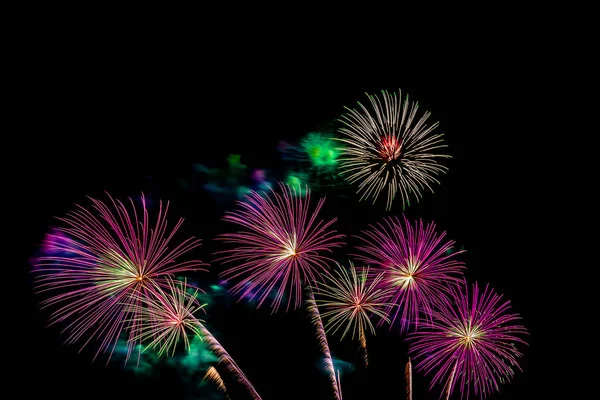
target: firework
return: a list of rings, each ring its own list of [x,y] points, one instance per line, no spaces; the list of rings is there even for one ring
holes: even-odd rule
[[[434,222],[424,226],[422,220],[412,226],[404,216],[404,224],[396,217],[388,217],[375,226],[371,225],[369,230],[363,231],[359,239],[364,243],[356,248],[362,252],[355,257],[366,264],[372,265],[377,272],[385,272],[384,276],[379,283],[380,287],[391,290],[386,311],[392,316],[392,323],[399,318],[401,331],[407,330],[412,323],[418,328],[420,311],[429,316],[433,304],[438,301],[443,301],[450,285],[460,283],[460,276],[464,267],[462,263],[456,260],[455,256],[463,251],[452,252],[453,241],[445,241],[445,232],[436,233]]]
[[[207,370],[203,380],[208,380],[216,384],[218,390],[222,391],[226,398],[226,399],[230,399],[227,393],[226,387],[223,380],[217,370],[212,366]]]
[[[409,357],[408,361],[405,368],[406,393],[406,399],[408,400],[412,400],[412,365]]]
[[[168,280],[169,291],[158,289],[157,296],[153,297],[139,297],[139,305],[134,306],[133,314],[142,316],[139,336],[132,338],[133,341],[148,342],[147,348],[153,348],[159,357],[164,353],[173,357],[178,343],[182,339],[186,350],[190,351],[189,334],[201,336],[200,326],[203,321],[196,319],[194,313],[206,306],[200,304],[197,299],[198,289],[194,289],[193,293],[188,293],[187,282]]]
[[[236,263],[236,265],[220,274],[226,279],[244,278],[231,288],[232,293],[251,299],[258,295],[258,308],[274,290],[275,295],[271,305],[274,312],[279,308],[285,291],[289,288],[288,310],[294,296],[294,309],[301,305],[303,285],[314,284],[320,279],[321,272],[328,270],[327,262],[332,260],[322,254],[342,245],[339,239],[343,237],[330,228],[336,219],[325,222],[317,218],[325,199],[320,199],[315,209],[310,212],[310,190],[306,189],[305,193],[299,195],[295,188],[279,183],[280,194],[272,190],[269,195],[252,191],[243,202],[238,202],[238,209],[225,215],[224,220],[235,223],[245,229],[236,233],[220,235],[219,239],[236,245],[235,249],[218,252],[226,254],[219,261]]]
[[[219,357],[219,360],[226,365],[228,370],[236,375],[237,379],[249,392],[253,399],[257,399],[260,400],[261,398],[256,391],[248,379],[225,349],[223,347],[204,325],[200,324],[198,327],[202,338],[209,344],[211,351]]]
[[[319,311],[312,291],[309,286],[306,291],[306,303],[308,312],[314,325],[315,325],[317,337],[319,341],[321,351],[325,360],[326,370],[328,372],[334,394],[335,400],[341,400],[341,388],[335,372],[330,350],[329,348],[325,331]]]
[[[160,201],[157,222],[152,226],[147,212],[145,197],[141,196],[141,215],[136,210],[134,203],[130,198],[132,212],[121,202],[110,197],[109,205],[95,199],[90,199],[93,204],[92,212],[80,206],[60,219],[66,226],[57,228],[60,235],[49,234],[42,246],[52,254],[38,258],[35,269],[37,291],[53,293],[41,303],[43,307],[58,307],[50,316],[50,325],[60,322],[70,321],[64,330],[69,332],[67,343],[83,342],[81,349],[93,340],[101,341],[95,356],[103,352],[108,352],[110,358],[121,333],[127,329],[129,338],[139,337],[142,320],[142,299],[155,296],[161,288],[168,289],[169,284],[167,278],[173,274],[200,269],[204,264],[197,260],[181,262],[177,261],[184,254],[200,245],[200,241],[190,238],[175,246],[172,239],[184,220],[179,220],[168,234],[166,217],[169,206],[168,201],[165,208]],[[127,360],[137,341],[128,340]]]
[[[383,104],[377,96],[368,95],[373,109],[372,114],[359,102],[360,110],[345,108],[349,112],[343,115],[340,120],[345,126],[338,131],[345,137],[338,139],[346,144],[341,157],[341,172],[351,184],[359,181],[358,192],[361,196],[360,200],[371,197],[374,204],[381,192],[385,192],[387,199],[386,207],[389,210],[394,199],[399,191],[404,208],[410,202],[410,198],[415,197],[418,201],[421,196],[421,191],[426,188],[433,191],[429,183],[438,182],[436,175],[446,172],[447,168],[438,162],[438,158],[448,158],[449,156],[436,153],[438,149],[445,147],[442,140],[443,134],[432,134],[438,123],[428,126],[426,122],[430,116],[429,112],[424,113],[415,124],[419,103],[410,102],[407,95],[403,103],[401,92],[390,94],[386,91],[382,91]]]
[[[443,381],[447,398],[458,384],[462,397],[470,398],[471,391],[483,398],[495,391],[499,391],[499,384],[510,380],[514,375],[513,367],[520,369],[516,359],[522,355],[516,348],[516,343],[526,343],[518,336],[527,334],[526,329],[517,323],[520,318],[517,314],[510,314],[510,301],[502,301],[502,296],[497,294],[487,286],[482,294],[476,283],[472,287],[472,295],[469,297],[469,289],[465,281],[461,287],[452,287],[453,303],[441,304],[439,308],[433,311],[431,326],[426,329],[409,335],[411,353],[417,361],[416,368],[428,374],[434,372],[431,387]]]
[[[229,371],[235,374],[239,382],[243,384],[255,400],[260,398],[254,388],[233,359],[204,325],[202,321],[194,317],[194,313],[203,308],[197,300],[198,288],[189,294],[186,282],[177,282],[169,281],[169,291],[160,290],[155,298],[145,298],[141,300],[143,320],[141,327],[141,333],[136,337],[131,340],[151,341],[146,348],[154,348],[159,356],[164,353],[172,356],[179,341],[182,340],[186,349],[190,349],[188,335],[194,335],[207,342],[212,352],[219,358],[219,362],[226,364]]]
[[[370,319],[374,316],[389,322],[387,314],[380,309],[389,306],[385,301],[390,296],[389,289],[382,289],[380,283],[384,276],[384,272],[378,275],[368,282],[369,267],[363,267],[359,275],[351,261],[349,271],[339,265],[333,276],[319,288],[317,305],[323,310],[322,316],[327,322],[325,329],[334,334],[344,327],[341,339],[350,331],[352,331],[352,338],[358,336],[363,352],[365,364],[368,365],[368,361],[365,330],[367,329],[375,335],[375,329]]]

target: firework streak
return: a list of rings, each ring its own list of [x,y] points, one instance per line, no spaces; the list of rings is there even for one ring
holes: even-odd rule
[[[345,126],[338,131],[345,137],[338,139],[347,145],[342,150],[340,170],[350,183],[358,183],[358,193],[362,194],[360,200],[371,197],[375,203],[382,190],[386,192],[387,199],[386,208],[390,209],[395,196],[399,191],[404,208],[409,202],[411,196],[420,199],[422,190],[426,187],[433,192],[430,182],[440,183],[434,176],[446,172],[447,167],[439,164],[437,159],[450,157],[434,152],[446,146],[442,142],[443,134],[432,134],[438,123],[429,126],[425,124],[431,113],[427,112],[413,125],[418,109],[418,103],[409,102],[408,95],[403,103],[401,94],[382,92],[383,104],[377,96],[368,95],[373,111],[373,115],[359,101],[360,111],[346,107],[348,113],[343,115],[340,120]]]
[[[435,230],[435,224],[431,223],[426,226],[420,221],[412,226],[405,217],[403,223],[396,217],[389,217],[365,231],[358,237],[363,243],[356,247],[361,253],[355,255],[357,260],[373,266],[374,270],[385,274],[379,283],[379,287],[390,291],[391,295],[387,301],[390,305],[385,310],[392,316],[392,323],[400,318],[400,329],[405,332],[412,324],[417,329],[421,311],[430,316],[433,304],[439,301],[447,301],[448,286],[459,285],[464,263],[455,260],[455,256],[463,251],[452,252],[454,241],[444,241],[445,232],[438,234]]]
[[[411,343],[409,351],[418,362],[415,368],[428,374],[435,370],[431,386],[444,381],[444,387],[448,397],[453,391],[456,385],[460,386],[461,397],[470,398],[471,391],[483,398],[495,391],[499,391],[499,384],[510,380],[514,375],[513,367],[519,367],[516,359],[522,355],[516,348],[515,343],[526,344],[519,336],[528,333],[524,327],[515,323],[520,317],[516,314],[509,314],[510,301],[501,302],[502,296],[498,295],[487,286],[484,291],[480,292],[477,284],[473,284],[471,297],[465,281],[461,287],[452,289],[453,304],[440,304],[440,308],[433,311],[431,326],[409,335]]]
[[[262,399],[260,397],[248,379],[228,353],[207,329],[201,323],[198,327],[202,338],[207,341],[212,351],[219,357],[220,361],[224,363],[229,371],[235,374],[238,380],[248,391],[253,398],[254,399]]]
[[[325,199],[320,199],[314,211],[310,212],[310,193],[308,189],[301,195],[292,187],[279,183],[281,194],[271,190],[271,193],[262,195],[253,191],[245,197],[245,202],[238,202],[238,210],[226,213],[224,220],[240,225],[246,230],[235,233],[220,235],[218,239],[237,245],[234,249],[218,252],[228,254],[217,260],[224,262],[237,262],[235,266],[220,274],[226,279],[244,278],[231,288],[231,292],[250,299],[259,296],[258,308],[274,290],[275,296],[271,304],[274,313],[279,308],[285,291],[289,288],[288,310],[294,296],[294,308],[298,308],[302,301],[302,286],[316,283],[320,278],[322,272],[328,269],[327,263],[332,260],[322,254],[342,245],[340,239],[344,237],[329,229],[336,219],[325,222],[321,220],[317,222],[317,217]]]
[[[306,294],[306,298],[307,310],[316,329],[321,351],[325,359],[326,369],[330,378],[333,391],[336,400],[341,400],[341,391],[335,372],[333,362],[329,348],[325,332],[316,302],[315,301],[313,293],[311,289],[307,287]]]
[[[408,400],[412,400],[412,367],[410,357],[409,358],[405,368],[406,391],[406,399]]]
[[[207,380],[207,379],[212,382],[216,385],[218,390],[222,391],[226,398],[227,399],[229,399],[226,388],[225,384],[217,370],[212,366],[207,370],[203,380]]]
[[[108,352],[110,357],[122,332],[127,331],[129,336],[126,361],[141,338],[140,332],[143,319],[142,299],[156,297],[161,289],[169,290],[168,277],[181,272],[197,270],[205,264],[197,260],[181,262],[175,260],[199,245],[201,241],[190,238],[177,245],[171,241],[184,220],[179,220],[168,234],[166,217],[169,203],[164,208],[160,201],[157,222],[151,226],[143,194],[141,198],[142,208],[141,221],[131,198],[131,212],[119,201],[108,196],[112,207],[96,199],[90,199],[94,209],[90,211],[80,206],[67,214],[65,218],[58,218],[67,226],[57,228],[58,234],[51,234],[46,237],[44,244],[46,251],[55,255],[40,256],[33,271],[36,275],[36,290],[41,293],[54,292],[52,296],[41,302],[43,307],[59,307],[50,315],[50,324],[69,321],[63,331],[69,331],[67,343],[82,341],[81,349],[94,339],[101,342],[94,357],[103,352]]]

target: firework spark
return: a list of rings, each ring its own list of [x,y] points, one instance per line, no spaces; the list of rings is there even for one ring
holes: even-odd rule
[[[394,309],[392,322],[400,317],[400,328],[403,332],[413,323],[417,328],[420,312],[430,315],[433,303],[443,301],[450,285],[460,283],[460,276],[464,267],[462,263],[456,260],[454,256],[463,251],[451,252],[454,241],[444,241],[445,233],[436,234],[434,222],[424,226],[422,220],[412,226],[404,216],[404,224],[396,217],[388,217],[375,226],[371,225],[369,230],[363,231],[363,235],[358,238],[364,243],[356,248],[363,253],[355,255],[357,259],[367,264],[373,265],[375,270],[386,273],[379,283],[382,288],[391,289],[391,293],[386,310],[391,316]]]
[[[322,271],[327,271],[329,258],[321,254],[343,244],[338,240],[344,237],[329,229],[336,219],[326,222],[316,219],[325,199],[320,199],[315,209],[310,212],[310,190],[306,189],[305,193],[299,195],[295,188],[280,183],[281,194],[273,191],[268,195],[263,192],[264,197],[253,191],[247,196],[245,202],[238,202],[238,210],[226,213],[224,220],[240,225],[244,230],[236,233],[220,235],[219,239],[236,245],[235,249],[219,252],[227,254],[217,261],[236,262],[235,266],[223,272],[222,276],[227,279],[244,278],[231,288],[232,293],[249,298],[259,297],[259,308],[272,291],[277,290],[271,305],[275,312],[280,306],[285,290],[289,288],[288,310],[294,296],[294,309],[301,305],[303,284],[314,284],[319,280]]]
[[[349,271],[339,265],[334,274],[328,281],[319,288],[317,305],[323,310],[322,316],[327,322],[325,329],[334,334],[344,327],[341,339],[350,331],[352,331],[352,338],[358,336],[363,352],[365,364],[368,365],[368,360],[365,331],[367,329],[375,335],[375,329],[370,318],[376,315],[379,319],[389,322],[387,314],[380,309],[391,305],[385,302],[390,295],[390,289],[382,289],[380,283],[385,273],[381,273],[368,282],[369,267],[363,267],[359,275],[351,261]]]
[[[212,366],[207,370],[203,380],[208,380],[212,382],[216,385],[218,390],[222,391],[226,398],[226,399],[230,399],[227,393],[226,387],[223,380],[217,370]]]
[[[444,387],[448,396],[452,393],[457,384],[460,388],[461,397],[469,398],[472,391],[483,398],[495,391],[499,391],[499,384],[510,380],[514,375],[513,367],[520,369],[516,359],[522,355],[516,348],[516,343],[526,343],[518,336],[527,334],[526,328],[514,322],[521,319],[517,314],[510,314],[510,301],[502,302],[502,296],[497,294],[487,286],[481,293],[476,283],[472,287],[472,295],[469,297],[469,289],[465,281],[462,286],[452,288],[453,304],[440,304],[440,308],[433,311],[431,326],[426,329],[409,335],[410,345],[410,352],[418,362],[415,368],[428,374],[435,370],[430,387],[445,381]]]
[[[320,346],[320,348],[325,360],[326,370],[328,372],[334,394],[335,400],[341,400],[341,389],[335,373],[333,362],[327,340],[321,317],[312,291],[309,286],[306,291],[306,301],[307,309],[312,321],[315,326]]]
[[[38,258],[35,269],[37,291],[55,293],[41,303],[43,307],[59,307],[50,315],[50,324],[66,321],[71,321],[63,331],[70,331],[66,343],[82,342],[81,349],[94,339],[101,342],[95,356],[103,352],[108,352],[110,358],[121,333],[127,329],[130,338],[139,337],[142,315],[141,299],[154,296],[161,288],[168,289],[168,277],[182,272],[202,269],[205,264],[197,260],[181,262],[177,259],[200,244],[200,240],[188,239],[173,247],[172,239],[184,220],[180,219],[168,234],[166,218],[169,202],[164,209],[161,201],[156,222],[152,228],[147,210],[145,198],[142,194],[141,200],[142,206],[141,221],[131,198],[131,213],[123,203],[108,196],[112,207],[96,199],[90,199],[93,204],[92,212],[80,206],[60,219],[67,226],[56,228],[60,235],[48,234],[43,246],[54,254]],[[136,342],[129,339],[127,354],[127,360]]]
[[[437,158],[450,158],[446,155],[438,154],[437,150],[447,146],[443,144],[443,134],[432,134],[438,123],[428,126],[426,122],[431,113],[425,112],[415,124],[419,103],[410,102],[407,95],[403,103],[401,92],[391,94],[386,91],[382,91],[383,104],[377,96],[367,94],[373,109],[372,114],[358,101],[361,110],[346,108],[348,113],[343,115],[340,120],[345,126],[338,131],[345,137],[338,139],[347,145],[342,151],[340,169],[350,183],[360,182],[358,186],[358,192],[361,196],[360,200],[371,197],[374,204],[382,191],[386,191],[387,201],[386,207],[389,210],[395,197],[399,191],[404,208],[410,201],[413,196],[418,200],[422,197],[421,191],[427,188],[433,192],[430,183],[439,183],[435,175],[447,172],[447,168],[439,163]]]

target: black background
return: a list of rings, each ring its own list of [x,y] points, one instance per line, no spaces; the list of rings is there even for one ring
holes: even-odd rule
[[[367,93],[400,88],[433,114],[450,147],[449,171],[421,202],[406,210],[408,217],[433,221],[465,250],[468,280],[489,283],[509,299],[531,334],[521,364],[524,370],[491,399],[524,399],[539,395],[543,382],[540,342],[544,336],[537,311],[546,301],[537,278],[543,247],[537,238],[544,233],[539,210],[543,176],[537,157],[539,150],[542,86],[536,56],[526,41],[480,32],[486,40],[468,35],[438,39],[420,52],[397,48],[368,49],[360,45],[342,50],[333,42],[320,48],[283,46],[260,38],[243,39],[225,45],[204,41],[196,47],[158,40],[142,44],[134,39],[105,45],[101,37],[82,41],[72,34],[51,38],[39,37],[24,68],[20,101],[28,109],[20,127],[27,150],[20,165],[19,196],[14,196],[15,208],[23,207],[21,243],[25,245],[18,267],[21,274],[24,324],[16,367],[19,376],[32,378],[31,383],[20,384],[20,390],[30,396],[69,398],[178,398],[199,397],[171,371],[149,381],[122,370],[117,363],[92,362],[90,354],[62,345],[59,329],[45,327],[47,314],[36,307],[39,300],[32,292],[29,261],[48,228],[75,203],[86,204],[85,196],[102,197],[105,190],[119,199],[144,193],[155,199],[171,200],[171,218],[186,218],[179,239],[192,235],[202,238],[205,245],[193,255],[210,263],[215,247],[214,236],[231,228],[218,220],[231,203],[220,204],[207,191],[184,189],[176,180],[193,177],[193,163],[225,168],[227,154],[238,153],[249,167],[276,170],[282,166],[276,148],[277,140],[292,140],[342,114],[344,105],[352,106]],[[274,314],[240,303],[211,309],[206,319],[264,399],[331,399],[326,377],[317,370],[318,346],[304,310]],[[380,329],[376,338],[369,338],[371,365],[368,370],[361,369],[356,343],[328,338],[334,354],[357,365],[357,372],[341,377],[344,399],[402,398],[406,345],[397,332]],[[349,236],[386,215],[383,204],[358,203],[355,196],[344,202],[330,191],[323,215],[340,218],[336,229]],[[427,380],[415,372],[414,399],[438,398],[439,388],[429,394]],[[215,263],[207,274],[197,276],[198,281],[212,283],[221,267]],[[232,395],[245,396],[231,383]]]

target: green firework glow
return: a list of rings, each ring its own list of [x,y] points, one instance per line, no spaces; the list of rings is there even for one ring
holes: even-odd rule
[[[307,154],[314,167],[333,167],[337,164],[337,160],[340,153],[339,144],[329,135],[325,133],[315,132],[309,132],[300,143],[303,149]]]

